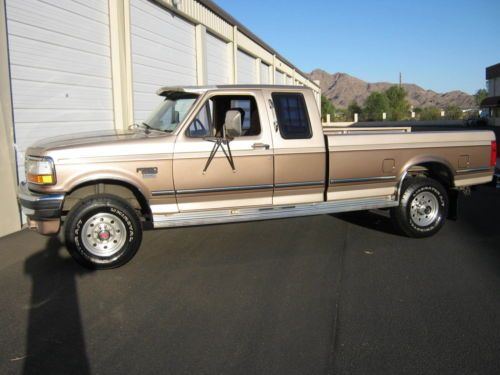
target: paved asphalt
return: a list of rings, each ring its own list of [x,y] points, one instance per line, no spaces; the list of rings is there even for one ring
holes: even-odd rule
[[[147,232],[141,249],[134,260],[124,267],[112,271],[89,272],[75,265],[57,239],[50,239],[25,231],[0,239],[0,373],[85,374],[161,373],[190,374],[499,374],[500,367],[500,192],[490,187],[483,187],[470,198],[461,200],[461,219],[447,224],[435,238],[416,240],[394,234],[386,217],[373,213],[360,213]]]

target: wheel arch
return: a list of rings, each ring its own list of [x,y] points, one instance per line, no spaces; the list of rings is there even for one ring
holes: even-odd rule
[[[416,160],[406,165],[399,179],[397,189],[397,199],[401,199],[402,190],[405,180],[411,176],[423,175],[427,177],[435,180],[441,184],[446,190],[448,194],[449,207],[448,214],[448,219],[456,219],[458,214],[458,191],[452,187],[454,187],[454,177],[453,168],[447,160],[435,158]]]
[[[81,200],[93,195],[100,194],[109,194],[114,195],[126,200],[133,208],[140,211],[142,217],[149,221],[152,216],[150,207],[146,196],[142,190],[129,182],[118,179],[110,178],[105,178],[101,179],[81,182],[73,187],[66,194],[62,212],[67,212],[77,204]]]
[[[421,158],[412,160],[405,165],[400,174],[398,182],[397,197],[400,198],[402,186],[405,180],[411,176],[424,175],[439,182],[449,191],[454,185],[454,177],[453,168],[449,162],[445,159],[438,158],[432,157],[434,158]]]

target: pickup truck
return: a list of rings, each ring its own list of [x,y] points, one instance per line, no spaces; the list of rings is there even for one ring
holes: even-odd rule
[[[125,130],[84,133],[43,140],[26,151],[26,181],[19,185],[18,199],[30,227],[43,234],[57,234],[63,221],[66,246],[74,259],[86,267],[103,269],[123,265],[133,257],[139,248],[144,229],[226,223],[375,209],[390,209],[392,220],[404,235],[424,238],[438,232],[448,217],[456,215],[457,194],[473,185],[488,183],[492,180],[496,157],[495,133],[487,131],[411,132],[411,128],[324,128],[313,92],[305,87],[257,85],[228,85],[205,87],[163,87],[156,92],[164,98],[148,119]]]

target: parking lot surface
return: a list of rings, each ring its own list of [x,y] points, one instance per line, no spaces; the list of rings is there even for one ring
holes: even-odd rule
[[[146,232],[141,251],[130,264],[116,270],[91,272],[75,264],[57,238],[48,238],[24,231],[0,239],[0,374],[30,373],[99,374],[133,373],[228,374],[500,374],[500,190],[482,186],[471,198],[461,198],[460,220],[448,222],[440,233],[432,238],[418,240],[402,237],[394,232],[386,216],[370,212]]]

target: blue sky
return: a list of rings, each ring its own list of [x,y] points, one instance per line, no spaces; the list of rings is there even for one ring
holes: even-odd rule
[[[415,83],[427,89],[443,92],[457,89],[470,93],[485,87],[485,67],[500,62],[500,0],[361,0],[357,1],[339,0],[265,0],[215,0],[218,4],[300,69],[306,72],[318,67],[330,72],[344,72],[370,82],[381,81],[397,82],[401,70],[404,82]]]

